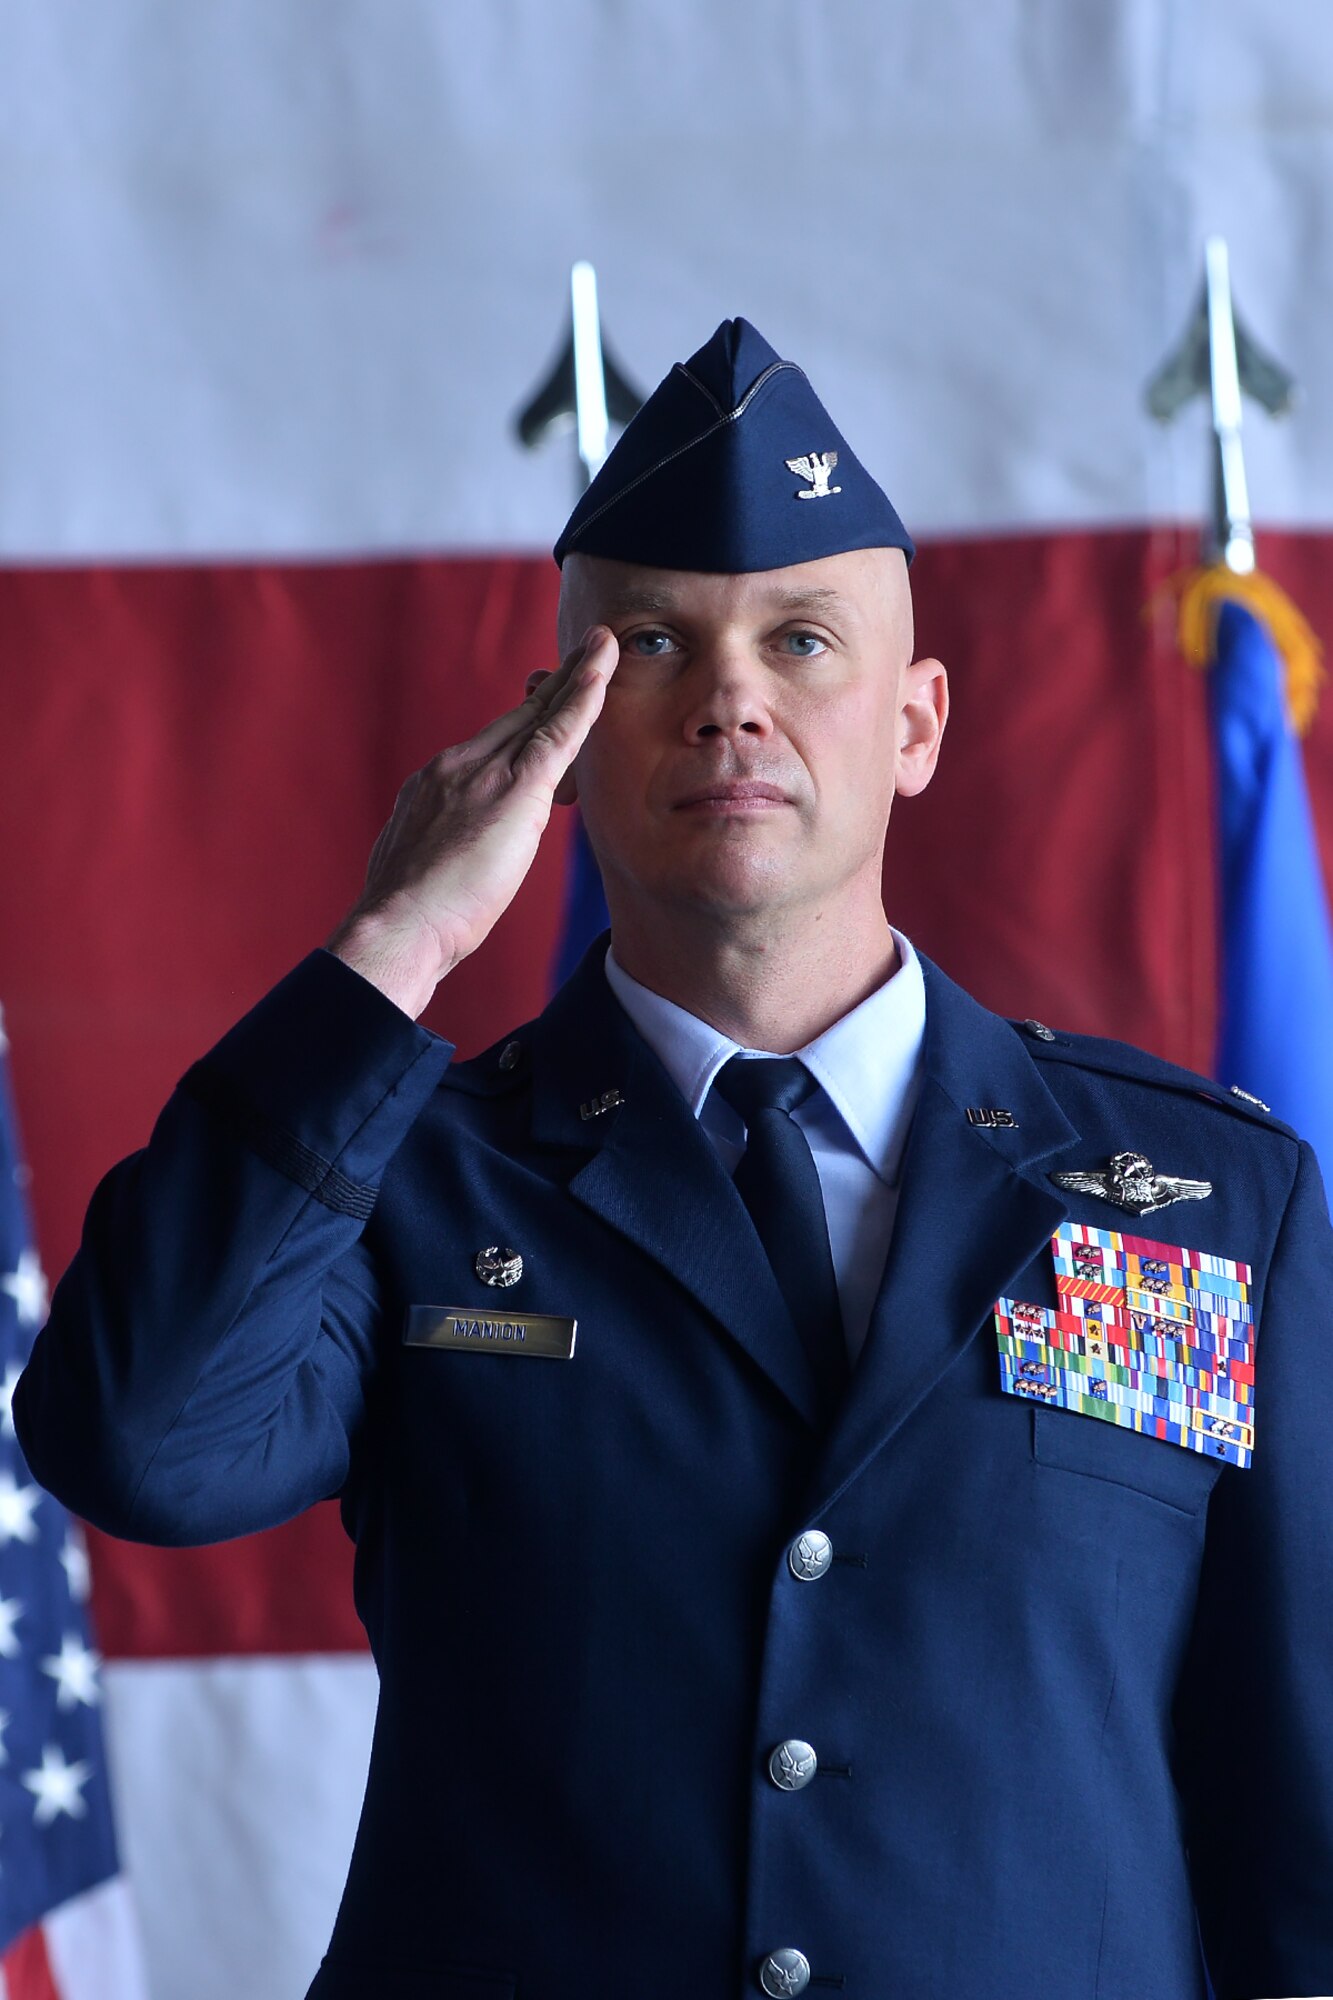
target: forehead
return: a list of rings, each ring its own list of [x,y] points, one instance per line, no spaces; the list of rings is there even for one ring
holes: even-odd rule
[[[806,615],[873,625],[897,617],[908,600],[907,568],[900,550],[876,549],[850,551],[778,569],[732,574],[670,570],[599,557],[570,555],[561,576],[561,618],[614,620],[637,615],[709,619],[737,617]]]

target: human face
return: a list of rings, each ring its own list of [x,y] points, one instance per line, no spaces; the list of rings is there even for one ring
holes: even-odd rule
[[[577,795],[615,918],[619,902],[710,911],[721,918],[828,906],[840,898],[861,899],[878,910],[884,836],[895,791],[920,791],[933,770],[947,707],[943,669],[933,660],[910,665],[913,626],[906,568],[901,551],[852,551],[783,569],[736,575],[679,572],[571,555],[561,577],[560,638],[566,653],[591,624],[606,625],[620,644],[601,715],[577,759],[563,796]]]

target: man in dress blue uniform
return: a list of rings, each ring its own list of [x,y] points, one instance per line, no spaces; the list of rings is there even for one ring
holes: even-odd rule
[[[798,370],[734,320],[658,387],[560,537],[562,663],[515,709],[408,781],[348,920],[182,1079],[145,1149],[107,1176],[13,1406],[36,1476],[109,1532],[171,1544],[261,1529],[335,1493],[357,1546],[356,1593],[383,1683],[363,1817],[335,1935],[311,1993],[479,2000],[837,1993],[849,2000],[1203,2000],[1205,1952],[1218,2000],[1333,1993],[1333,1244],[1313,1155],[1256,1105],[1132,1050],[990,1015],[889,928],[880,895],[891,799],[929,781],[947,715],[943,669],[912,657],[907,533]],[[464,1064],[415,1017],[513,898],[556,801],[577,795],[605,877],[613,928],[539,1018]]]

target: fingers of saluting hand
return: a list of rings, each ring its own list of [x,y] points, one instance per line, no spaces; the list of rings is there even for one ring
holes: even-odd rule
[[[571,709],[576,716],[589,705],[589,690],[609,677],[619,657],[614,638],[605,627],[593,627],[555,670],[545,675],[523,702],[492,721],[447,756],[470,763],[507,749],[513,754],[522,749],[535,733],[553,721],[555,715]],[[588,718],[588,728],[600,707],[599,695]]]
[[[493,722],[466,743],[442,752],[403,785],[388,824],[375,844],[362,897],[330,941],[331,948],[416,1017],[439,979],[480,944],[517,891],[532,864],[560,784],[594,723],[619,656],[615,638],[605,627],[594,627],[585,640],[519,707]]]
[[[530,728],[511,745],[511,767],[517,780],[533,777],[554,788],[577,756],[601,710],[608,683],[619,661],[618,645],[606,627],[594,627],[580,654],[575,654],[533,692],[538,699],[547,688],[551,691]]]

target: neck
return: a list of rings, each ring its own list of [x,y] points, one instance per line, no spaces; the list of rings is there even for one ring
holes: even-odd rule
[[[879,899],[872,908],[838,922],[832,912],[725,913],[690,910],[665,913],[612,908],[612,939],[617,961],[633,979],[705,1021],[742,1046],[784,1055],[803,1047],[883,985],[899,967],[898,951]]]

